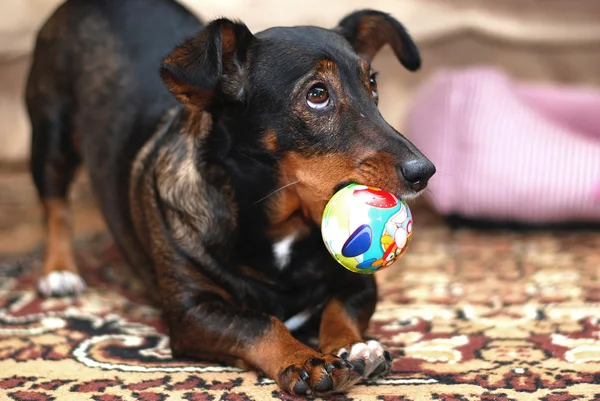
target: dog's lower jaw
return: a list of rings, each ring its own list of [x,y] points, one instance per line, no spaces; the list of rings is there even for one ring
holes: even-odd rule
[[[415,200],[422,196],[428,188],[424,188],[418,191],[408,191],[401,193],[398,197],[405,200]]]

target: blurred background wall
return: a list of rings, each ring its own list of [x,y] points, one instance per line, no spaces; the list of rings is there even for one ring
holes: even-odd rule
[[[423,69],[416,73],[405,72],[386,47],[375,60],[375,66],[381,73],[379,80],[382,112],[392,125],[402,130],[406,109],[417,86],[441,68],[469,66],[475,64],[490,64],[500,67],[515,77],[540,82],[561,82],[600,86],[600,1],[596,0],[367,0],[305,0],[301,1],[273,0],[180,0],[205,20],[220,16],[234,17],[243,20],[254,32],[276,25],[311,24],[332,28],[344,14],[358,8],[370,7],[389,12],[404,23],[420,47],[424,60]],[[29,127],[24,108],[22,95],[36,31],[58,4],[60,0],[1,0],[0,5],[0,163],[26,161],[29,142]]]

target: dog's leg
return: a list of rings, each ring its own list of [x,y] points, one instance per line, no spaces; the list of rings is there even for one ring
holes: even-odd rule
[[[383,376],[390,372],[392,361],[392,354],[384,350],[378,341],[372,340],[365,341],[364,335],[368,327],[369,321],[375,309],[377,298],[376,285],[372,276],[357,276],[346,289],[332,299],[326,306],[322,315],[319,337],[321,350],[328,354],[335,354],[349,361],[353,364],[364,368],[362,378],[371,379]]]
[[[71,133],[66,122],[66,118],[58,109],[58,104],[51,107],[44,107],[28,104],[32,127],[31,159],[30,164],[34,182],[43,207],[47,232],[46,237],[46,252],[42,274],[38,282],[38,291],[45,296],[57,296],[77,294],[84,290],[85,284],[79,275],[76,267],[73,248],[71,241],[71,229],[69,205],[67,200],[69,187],[72,182],[80,162],[80,158],[72,143]]]
[[[278,383],[282,389],[293,394],[320,394],[343,391],[360,379],[362,370],[358,370],[350,363],[334,355],[326,355],[315,351],[295,339],[281,321],[271,316],[259,312],[237,308],[227,301],[223,293],[212,290],[193,289],[193,273],[185,274],[186,284],[173,285],[172,276],[168,280],[172,285],[165,284],[166,280],[160,280],[162,301],[169,317],[171,344],[174,356],[192,356],[206,360],[219,361],[236,358],[261,371]]]

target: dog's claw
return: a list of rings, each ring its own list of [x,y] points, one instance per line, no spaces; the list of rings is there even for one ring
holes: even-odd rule
[[[365,343],[357,343],[349,346],[350,352],[348,352],[346,348],[342,348],[338,351],[338,355],[344,360],[346,360],[353,365],[355,370],[361,373],[362,378],[367,379],[375,379],[387,375],[391,369],[393,358],[391,353],[383,348],[380,343],[374,340],[370,340]]]
[[[346,362],[347,361],[342,360],[338,360],[333,363],[333,367],[336,368],[338,368],[349,367]],[[329,369],[328,371],[330,371]]]
[[[309,389],[307,382],[302,379],[299,379],[294,386],[293,390],[294,394],[302,395],[307,393]]]
[[[364,377],[365,367],[365,361],[362,359],[357,359],[352,362],[348,362],[353,366],[353,369],[360,373],[360,375]]]
[[[369,376],[369,378],[373,378],[376,377],[382,373],[386,370],[386,366],[384,363],[380,363],[375,369]]]
[[[333,382],[329,376],[327,375],[323,375],[321,379],[319,381],[315,386],[314,388],[315,392],[320,393],[325,393],[329,391],[333,388]]]
[[[355,365],[343,360],[335,355],[321,355],[323,356],[309,358],[301,364],[292,365],[287,367],[280,375],[279,383],[281,387],[294,394],[299,395],[322,395],[334,392],[341,392],[345,391],[362,378],[362,370],[358,370]]]

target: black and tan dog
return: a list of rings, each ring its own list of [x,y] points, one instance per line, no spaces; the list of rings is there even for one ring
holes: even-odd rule
[[[388,43],[407,70],[418,70],[421,61],[416,46],[400,23],[385,13],[366,9],[348,15],[332,30],[309,26],[269,29],[253,35],[243,23],[220,18],[204,26],[177,2],[166,0],[70,0],[58,8],[39,32],[26,98],[33,131],[31,164],[34,180],[46,214],[48,231],[47,254],[38,290],[47,296],[82,292],[85,285],[77,273],[70,236],[68,189],[77,169],[83,161],[107,223],[126,260],[153,289],[168,319],[173,356],[195,357],[260,370],[294,394],[318,394],[343,391],[362,378],[374,378],[388,373],[392,357],[375,341],[363,338],[378,297],[373,276],[348,273],[328,254],[321,239],[319,223],[326,202],[338,188],[352,182],[379,187],[408,198],[421,192],[436,169],[415,147],[384,120],[378,110],[377,84],[369,61]],[[319,332],[320,352],[301,344],[289,331],[302,325]]]

